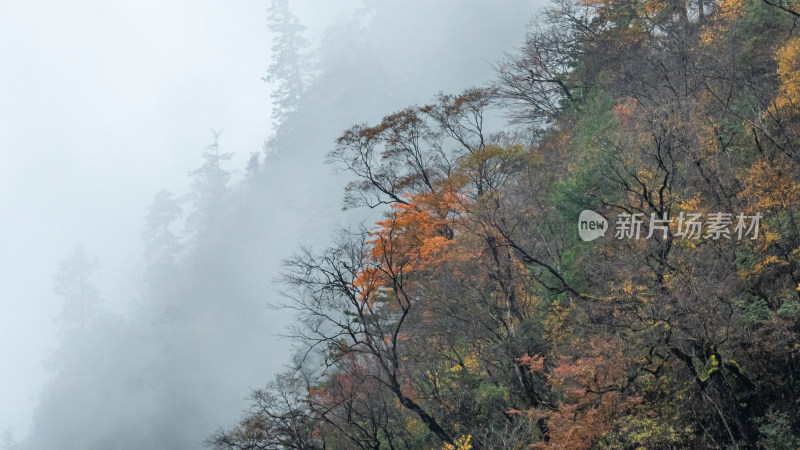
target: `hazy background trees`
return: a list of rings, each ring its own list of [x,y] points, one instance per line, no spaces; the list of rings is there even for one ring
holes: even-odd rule
[[[323,158],[343,128],[412,101],[423,101],[444,87],[465,87],[489,80],[492,62],[521,39],[533,5],[518,0],[499,7],[478,2],[415,2],[366,4],[356,14],[332,26],[315,50],[315,65],[296,64],[297,70],[290,74],[271,73],[271,83],[287,83],[278,101],[280,127],[267,149],[251,160],[246,181],[240,181],[243,167],[225,163],[225,153],[259,151],[226,147],[226,133],[210,140],[207,129],[196,130],[203,143],[183,150],[204,156],[185,191],[157,194],[148,210],[141,211],[146,249],[139,278],[129,298],[111,298],[108,304],[131,303],[123,312],[112,307],[86,322],[81,339],[65,339],[54,353],[53,376],[42,395],[27,448],[195,448],[218,426],[235,422],[240,415],[250,387],[261,386],[290,359],[290,343],[278,339],[289,316],[266,308],[278,298],[274,284],[281,259],[290,255],[300,241],[326,242],[336,224],[358,219],[340,214],[339,191],[345,180],[332,175]],[[272,23],[284,38],[294,32],[295,43],[282,47],[277,56],[301,51],[301,25],[286,15]],[[301,91],[295,82],[299,71],[304,81]],[[225,129],[232,125],[221,123],[211,125]]]

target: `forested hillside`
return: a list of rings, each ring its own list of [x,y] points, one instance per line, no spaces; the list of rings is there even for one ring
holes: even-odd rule
[[[349,175],[342,206],[380,211],[380,221],[335,232],[333,245],[300,249],[284,264],[285,307],[296,315],[290,332],[300,352],[295,365],[252,394],[250,408],[239,424],[210,436],[210,445],[223,449],[478,448],[797,448],[800,443],[800,233],[800,141],[800,4],[795,0],[596,0],[556,0],[535,17],[524,42],[499,63],[492,83],[385,113],[385,117],[359,117],[330,144],[329,165]],[[584,241],[578,218],[588,209],[608,220],[605,236]],[[513,119],[502,130],[488,129],[487,122],[502,115]]]

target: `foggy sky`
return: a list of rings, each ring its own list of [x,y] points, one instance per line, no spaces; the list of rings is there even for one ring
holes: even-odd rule
[[[13,426],[16,437],[26,433],[38,393],[48,376],[43,363],[57,343],[53,320],[60,306],[52,291],[52,276],[58,264],[80,240],[102,265],[98,283],[110,303],[129,296],[141,250],[140,237],[144,208],[162,187],[181,193],[188,185],[186,172],[199,164],[202,150],[210,141],[210,129],[222,129],[225,148],[236,153],[232,166],[241,167],[249,152],[258,151],[271,132],[269,86],[261,80],[269,64],[270,36],[266,27],[267,1],[137,0],[114,1],[88,0],[71,2],[30,0],[4,3],[0,20],[0,167],[0,369],[0,430]],[[353,8],[354,2],[305,1],[291,4],[315,38],[338,15]],[[113,309],[125,308],[126,304],[114,304]]]

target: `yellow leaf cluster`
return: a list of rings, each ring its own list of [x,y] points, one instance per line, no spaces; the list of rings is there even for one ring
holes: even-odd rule
[[[797,106],[800,106],[800,37],[795,37],[788,40],[784,46],[779,49],[775,57],[778,63],[778,68],[777,73],[781,82],[779,93],[775,101],[776,107],[784,113],[790,112],[797,113]]]
[[[792,162],[786,157],[782,157],[774,161],[762,160],[754,162],[746,180],[746,187],[742,194],[746,198],[752,202],[755,208],[764,210],[779,209],[784,209],[800,203],[800,185],[794,182]]]
[[[728,30],[729,24],[737,20],[744,14],[745,4],[745,0],[722,0],[716,3],[716,13],[703,28],[700,38],[701,43],[706,46],[711,46],[718,42]]]
[[[445,443],[445,444],[442,450],[470,450],[473,448],[471,442],[470,444],[471,439],[471,435],[467,435],[459,438],[452,444]]]

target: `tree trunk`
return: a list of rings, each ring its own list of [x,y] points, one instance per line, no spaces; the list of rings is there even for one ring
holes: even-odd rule
[[[423,421],[430,431],[434,433],[438,438],[444,442],[452,445],[454,442],[447,432],[439,425],[435,418],[430,415],[421,407],[411,399],[403,394],[397,385],[393,389],[399,400],[403,406],[412,411]]]

